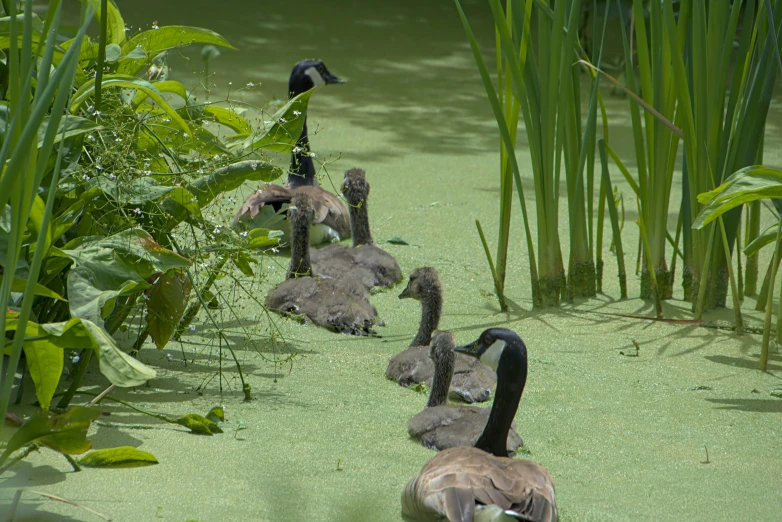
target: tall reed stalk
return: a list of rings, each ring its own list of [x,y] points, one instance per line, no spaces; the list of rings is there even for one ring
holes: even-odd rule
[[[34,45],[32,0],[28,0],[22,3],[23,12],[18,14],[16,2],[9,2],[6,6],[10,20],[10,46],[8,56],[9,81],[8,102],[11,113],[0,150],[0,164],[4,167],[0,176],[0,209],[10,205],[11,220],[8,244],[2,261],[5,273],[0,286],[0,302],[9,303],[14,272],[23,255],[22,246],[26,234],[28,219],[52,153],[66,105],[71,95],[82,40],[93,14],[87,3],[83,3],[81,22],[73,44],[64,54],[56,69],[51,69],[56,43],[62,5],[60,0],[50,0],[41,39]],[[8,407],[14,375],[21,356],[27,323],[30,317],[35,288],[42,263],[48,233],[40,233],[38,237],[34,256],[26,275],[27,283],[18,312],[16,331],[10,350],[10,359],[5,375],[0,375],[0,432]],[[63,145],[58,150],[56,166],[48,187],[48,194],[54,194],[59,177]],[[47,230],[52,216],[54,197],[49,197],[39,230]],[[48,120],[42,143],[38,142],[41,125],[48,115]],[[0,331],[5,331],[7,315],[0,313]],[[36,89],[32,88],[33,77],[37,80]]]
[[[498,279],[504,281],[504,256],[507,248],[510,197],[509,192],[512,188],[508,171],[512,172],[522,209],[530,263],[534,307],[557,306],[562,298],[595,296],[595,268],[591,221],[594,163],[597,82],[593,82],[589,113],[584,124],[580,86],[580,68],[573,65],[579,59],[577,31],[581,6],[580,0],[565,0],[554,3],[553,12],[543,0],[506,0],[504,9],[499,0],[488,0],[495,21],[498,67],[498,90],[494,87],[474,36],[459,1],[455,1],[499,127],[502,141],[501,154],[503,168],[501,206],[500,243],[497,259]],[[515,127],[519,112],[523,117],[529,146],[535,194],[538,256],[536,260],[525,205],[520,173],[515,153]],[[559,235],[559,190],[563,169],[567,190],[570,237],[570,257],[566,277]],[[536,27],[532,33],[533,9]]]

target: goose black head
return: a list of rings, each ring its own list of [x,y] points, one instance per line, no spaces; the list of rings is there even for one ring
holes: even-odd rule
[[[366,199],[370,191],[370,187],[366,180],[365,171],[359,168],[354,168],[345,172],[344,180],[342,184],[342,192],[350,205],[355,207],[362,204]]]
[[[484,331],[477,340],[465,346],[459,346],[455,347],[455,351],[477,358],[482,362],[496,371],[501,357],[506,348],[511,347],[518,348],[526,352],[526,347],[520,337],[514,331],[504,328],[491,328]]]
[[[327,68],[323,62],[319,60],[307,59],[296,64],[293,69],[289,79],[289,96],[294,97],[315,87],[333,84],[344,83],[344,81],[332,74]]]
[[[441,291],[441,285],[437,271],[431,267],[421,267],[413,270],[410,274],[408,284],[404,290],[398,296],[400,299],[409,298],[420,300],[429,295]]]

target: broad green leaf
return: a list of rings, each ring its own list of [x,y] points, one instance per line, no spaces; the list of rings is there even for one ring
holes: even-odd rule
[[[184,26],[164,26],[157,29],[144,31],[134,36],[123,45],[123,51],[126,55],[136,48],[140,48],[150,56],[156,56],[162,52],[169,49],[186,46],[198,43],[211,44],[234,49],[223,37],[212,31],[200,28]],[[144,67],[144,61],[128,61],[121,65],[117,72],[126,74],[135,75]]]
[[[0,457],[0,463],[4,461],[15,451],[32,443],[38,443],[65,454],[71,455],[84,453],[91,448],[91,442],[86,438],[90,423],[100,415],[100,411],[96,409],[76,406],[61,415],[42,411],[35,414],[29,419],[12,435],[4,452]]]
[[[172,228],[176,225],[192,216],[199,221],[203,221],[203,217],[195,195],[184,187],[176,187],[160,202],[160,207],[173,218],[167,225]]]
[[[53,229],[52,240],[55,241],[58,239],[75,225],[76,225],[84,210],[85,202],[80,199],[55,218],[52,229]]]
[[[725,213],[743,204],[762,199],[782,199],[782,170],[766,166],[748,166],[736,172],[717,188],[709,192],[698,194],[698,202],[706,204],[693,224],[693,229],[700,229]]]
[[[105,59],[107,63],[113,63],[119,60],[121,56],[122,49],[119,45],[115,44],[110,44],[106,46],[106,54]]]
[[[34,383],[36,394],[42,410],[48,410],[61,378],[63,369],[63,350],[50,343],[36,343],[36,344],[23,346],[27,362],[27,366]]]
[[[101,84],[104,89],[111,87],[137,89],[143,92],[149,97],[183,130],[187,133],[192,135],[192,132],[187,124],[179,115],[164,99],[154,84],[142,79],[130,76],[117,74],[105,76]],[[70,109],[71,113],[75,114],[88,98],[94,95],[94,89],[95,79],[93,78],[82,85],[72,97]]]
[[[159,81],[152,84],[160,93],[173,93],[185,100],[189,99],[189,95],[184,85],[177,81],[169,80],[167,81]],[[134,109],[138,108],[148,97],[146,92],[139,90],[133,100],[132,105]]]
[[[98,325],[103,326],[105,318],[109,315],[114,305],[116,298],[122,295],[129,295],[140,292],[149,287],[147,281],[138,281],[128,280],[116,289],[100,289],[95,286],[95,276],[91,269],[84,266],[76,266],[69,271],[67,280],[68,294],[70,298],[70,310],[71,316],[88,320]]]
[[[208,105],[204,107],[205,113],[213,117],[214,121],[215,121],[230,128],[240,134],[252,134],[253,130],[248,121],[243,117],[230,109],[213,105]]]
[[[56,300],[67,301],[64,297],[44,286],[40,284],[36,284],[34,288],[34,295],[36,295],[51,298]],[[11,291],[20,293],[24,292],[27,284],[27,280],[22,278],[14,278],[12,284]],[[0,282],[2,282],[4,276],[0,274]]]
[[[189,429],[194,433],[212,435],[215,433],[223,433],[222,429],[214,422],[198,414],[188,414],[175,420],[174,422]]]
[[[300,138],[305,120],[308,102],[313,91],[312,89],[291,99],[273,115],[268,125],[259,133],[251,136],[231,146],[233,150],[252,150],[261,149],[286,153],[290,153]]]
[[[192,287],[187,274],[181,271],[173,270],[165,273],[148,293],[146,322],[147,322],[149,334],[155,343],[158,349],[163,349],[168,342],[175,328],[186,309]]]
[[[139,282],[146,281],[150,276],[176,268],[185,268],[191,265],[189,260],[161,246],[145,230],[133,228],[108,237],[91,237],[81,239],[78,245],[72,245],[70,249],[63,249],[62,252],[73,260],[76,266],[85,266],[93,272],[95,287],[102,290],[115,290],[124,286],[128,280]]]
[[[752,257],[765,246],[775,241],[777,236],[778,222],[770,226],[757,237],[748,245],[745,247],[744,252],[747,257]]]
[[[206,418],[214,423],[223,422],[225,421],[225,414],[223,406],[215,406],[207,413]]]
[[[198,205],[202,208],[208,204],[219,194],[233,190],[239,187],[246,181],[272,181],[282,175],[282,170],[271,163],[254,160],[245,160],[221,168],[190,183],[187,187],[197,198]]]
[[[107,1],[107,43],[121,45],[126,42],[125,23],[114,0]],[[96,11],[96,20],[101,21],[104,15],[101,10],[101,0],[90,0],[91,5]]]
[[[128,446],[122,446],[113,448],[91,451],[79,460],[79,464],[84,467],[105,468],[118,468],[135,467],[158,464],[158,461],[155,456],[150,453]]]
[[[170,185],[160,185],[158,181],[151,177],[136,177],[129,184],[110,180],[104,177],[95,177],[85,184],[87,191],[96,187],[109,200],[125,207],[136,207],[159,201],[165,196],[177,188]],[[93,192],[81,197],[86,198],[94,197]]]
[[[251,265],[253,263],[257,263],[257,260],[246,252],[242,251],[238,251],[232,253],[230,257],[235,266],[246,276],[251,277],[255,275]]]
[[[271,235],[279,230],[269,230],[279,223],[285,220],[289,206],[286,204],[282,204],[279,210],[275,210],[273,206],[270,205],[262,207],[255,216],[250,217],[248,212],[242,215],[235,228],[240,231],[249,230],[248,238],[251,240],[255,237],[262,237],[261,242],[264,241],[263,237],[268,236],[269,240],[281,236]],[[261,248],[268,245],[259,244],[258,246],[248,245],[252,248]],[[260,230],[260,232],[254,232],[254,230]]]
[[[247,247],[251,249],[258,249],[271,247],[277,245],[280,239],[283,234],[282,231],[276,230],[270,230],[263,228],[255,228],[247,232],[247,236],[248,242]],[[264,209],[270,208],[272,207],[264,207]]]

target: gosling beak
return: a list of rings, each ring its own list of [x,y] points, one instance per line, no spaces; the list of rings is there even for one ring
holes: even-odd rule
[[[464,346],[455,346],[454,351],[479,359],[484,350],[482,344],[479,339]]]
[[[409,283],[406,287],[398,296],[399,299],[409,298],[413,298],[410,292],[410,286]]]

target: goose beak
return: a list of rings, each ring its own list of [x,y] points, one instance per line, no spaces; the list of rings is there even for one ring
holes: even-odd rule
[[[326,73],[322,75],[326,85],[333,84],[340,84],[347,83],[342,79],[334,75],[329,72]]]
[[[410,298],[412,298],[409,283],[406,287],[398,296],[399,299]]]
[[[476,358],[480,358],[480,354],[485,350],[482,350],[482,344],[479,339],[464,346],[455,346],[454,351]]]

